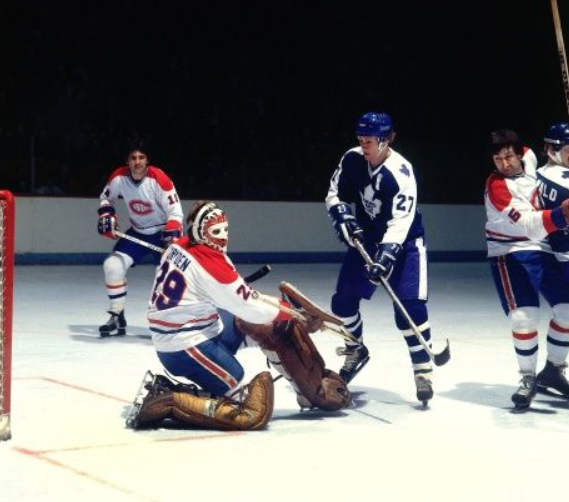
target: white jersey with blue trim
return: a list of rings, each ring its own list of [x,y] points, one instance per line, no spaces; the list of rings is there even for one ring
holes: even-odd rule
[[[326,201],[327,209],[341,203],[355,204],[356,217],[363,230],[366,241],[377,243],[396,243],[401,245],[409,240],[425,236],[421,216],[417,209],[417,187],[412,164],[390,147],[389,155],[382,165],[373,169],[365,159],[361,147],[356,147],[345,153],[331,179]]]
[[[131,225],[137,232],[148,235],[163,230],[168,222],[177,222],[177,227],[182,228],[183,213],[180,201],[173,183],[167,175],[157,167],[149,166],[146,176],[140,180],[135,180],[131,177],[129,168],[125,166],[115,170],[111,175],[100,197],[100,207],[110,206],[114,207],[117,201],[122,198],[126,205]]]
[[[516,176],[506,177],[497,171],[493,172],[488,178],[484,197],[487,219],[485,228],[488,251],[488,257],[502,256],[517,251],[542,251],[551,252],[551,248],[545,239],[549,233],[554,231],[556,227],[551,218],[551,211],[547,210],[542,211],[538,198],[536,169],[537,165],[537,159],[532,149],[525,149],[522,160],[524,168],[522,173]]]
[[[176,240],[163,255],[158,270],[153,289],[147,314],[150,329],[155,349],[162,352],[174,352],[187,349],[219,335],[224,328],[217,309],[223,309],[244,320],[252,323],[261,324],[289,318],[275,306],[265,303],[253,295],[253,291],[236,270],[231,261],[224,253],[204,245],[191,245],[189,237]]]
[[[569,198],[569,169],[559,164],[555,164],[550,161],[545,165],[539,168],[537,172],[538,188],[541,202],[543,206],[548,209],[554,209],[560,206],[563,201]],[[562,230],[558,230],[550,234],[548,239],[552,249],[555,253],[556,257],[561,261],[569,261],[569,228]]]

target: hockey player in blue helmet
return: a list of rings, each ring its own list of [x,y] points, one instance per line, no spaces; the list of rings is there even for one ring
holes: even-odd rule
[[[564,209],[564,213],[569,219],[569,212],[563,204],[564,200],[569,198],[569,123],[561,122],[552,125],[544,136],[545,152],[548,158],[547,163],[538,169],[537,174],[540,199],[543,208],[552,210],[560,207]],[[555,336],[548,335],[548,346],[553,345],[555,349],[553,358],[548,355],[546,366],[537,376],[538,390],[560,394],[565,397],[569,397],[569,382],[565,375],[566,361],[569,350],[569,321],[563,326],[558,322],[550,326],[550,330],[554,330]],[[569,287],[569,233],[566,228],[549,234],[548,240],[557,259],[565,281]]]
[[[367,112],[357,120],[355,131],[359,144],[345,153],[331,178],[326,204],[339,238],[348,246],[331,303],[332,312],[342,318],[346,327],[360,343],[349,342],[337,352],[346,357],[339,374],[349,383],[369,360],[369,352],[363,341],[363,322],[360,313],[360,301],[371,298],[382,278],[387,280],[428,344],[431,337],[426,303],[427,297],[427,267],[422,220],[417,208],[417,188],[412,164],[391,147],[395,137],[393,122],[386,112]],[[414,373],[418,399],[426,404],[433,396],[431,359],[421,345],[403,314],[394,306],[395,320],[407,343]],[[362,243],[370,256],[374,257],[374,266],[367,268],[355,244],[356,239]]]

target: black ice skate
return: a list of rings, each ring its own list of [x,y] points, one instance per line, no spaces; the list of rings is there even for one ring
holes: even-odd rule
[[[100,337],[121,336],[126,335],[126,329],[127,323],[124,314],[124,310],[119,313],[109,311],[110,317],[106,324],[100,326],[99,329]]]
[[[415,370],[414,375],[417,390],[416,395],[418,400],[421,401],[424,407],[428,406],[428,401],[433,398],[434,393],[432,383],[432,370]]]
[[[516,392],[512,395],[511,399],[515,405],[515,410],[523,410],[529,408],[533,399],[537,392],[537,380],[535,374],[523,374],[519,387]]]
[[[567,364],[563,364],[559,366],[554,365],[554,364],[548,360],[544,368],[537,376],[537,389],[541,392],[560,397],[569,398],[569,383],[565,375],[565,369],[567,368]]]
[[[368,349],[363,344],[358,346],[349,346],[338,348],[336,351],[337,355],[346,356],[346,358],[342,367],[339,372],[339,375],[343,378],[346,383],[349,383],[363,368],[368,362],[370,358]]]
[[[139,428],[138,416],[146,400],[172,391],[170,387],[173,383],[161,375],[154,375],[151,371],[147,371],[144,376],[126,418],[126,426],[129,428],[135,429]]]

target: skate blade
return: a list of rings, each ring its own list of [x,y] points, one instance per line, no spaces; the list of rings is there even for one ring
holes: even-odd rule
[[[142,406],[144,399],[149,392],[150,384],[154,381],[155,375],[149,370],[147,370],[142,380],[126,418],[125,422],[126,428],[136,428],[136,420],[139,412]]]
[[[551,389],[547,387],[542,387],[538,385],[538,392],[549,396],[564,400],[569,400],[569,396],[563,394]]]

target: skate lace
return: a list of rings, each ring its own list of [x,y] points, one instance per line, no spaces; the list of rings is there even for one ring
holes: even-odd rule
[[[363,359],[364,350],[360,347],[346,347],[337,349],[337,354],[342,356],[346,356],[342,369],[349,371],[355,369],[360,361]]]
[[[430,390],[431,386],[431,383],[429,379],[421,375],[417,375],[415,379],[417,388],[419,390]]]
[[[524,375],[520,381],[520,387],[522,387],[525,389],[530,389],[533,387],[535,380],[535,376],[533,375]]]

